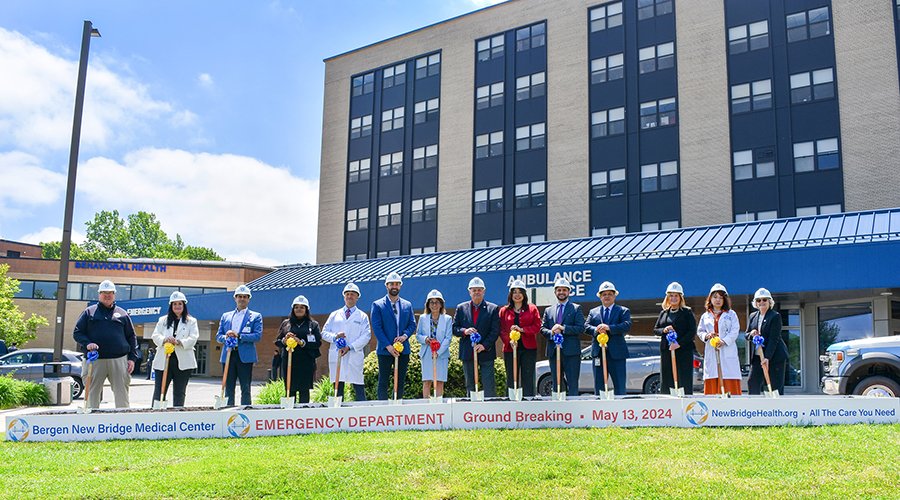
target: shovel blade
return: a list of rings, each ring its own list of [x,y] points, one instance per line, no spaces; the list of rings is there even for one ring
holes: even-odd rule
[[[523,395],[522,388],[513,389],[509,387],[508,392],[509,399],[512,401],[522,401]]]
[[[484,391],[472,391],[468,394],[470,395],[470,400],[474,402],[483,402],[484,400]]]
[[[438,397],[433,396],[429,397],[429,403],[434,404],[439,404],[443,403],[443,397]]]
[[[152,404],[152,409],[157,410],[166,410],[168,407],[168,403],[167,401],[155,400]]]
[[[280,400],[280,405],[282,409],[293,409],[295,400],[293,397],[281,397]]]
[[[221,396],[215,396],[214,405],[213,404],[214,409],[218,409],[226,407],[227,405],[226,399]]]
[[[565,392],[551,392],[551,400],[554,401],[566,401],[566,397],[567,393]]]
[[[614,400],[615,398],[614,391],[610,390],[606,390],[604,391],[600,391],[598,394],[598,398],[602,400]]]
[[[337,408],[341,407],[342,401],[342,396],[329,396],[328,399],[327,406],[333,408]]]
[[[680,387],[676,389],[674,388],[670,388],[670,395],[677,397],[685,397],[684,388]]]
[[[779,391],[775,390],[771,391],[765,391],[764,393],[765,397],[770,398],[776,399],[780,397]]]

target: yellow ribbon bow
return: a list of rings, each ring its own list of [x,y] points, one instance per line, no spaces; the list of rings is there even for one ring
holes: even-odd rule
[[[721,346],[722,342],[720,338],[718,337],[713,337],[710,341],[710,345],[714,348],[718,349]]]
[[[521,339],[521,334],[518,330],[514,330],[510,332],[509,336],[511,341],[517,342]]]
[[[404,348],[403,344],[399,342],[395,342],[393,345],[394,349],[399,353],[402,353],[404,349]]]
[[[173,353],[175,349],[174,345],[170,343],[166,343],[165,342],[164,347],[165,354],[169,355]]]
[[[609,338],[607,334],[605,333],[601,333],[597,335],[597,341],[601,346],[605,346],[607,343]]]
[[[292,337],[288,338],[285,344],[289,352],[291,352],[297,347],[298,343],[296,339]]]

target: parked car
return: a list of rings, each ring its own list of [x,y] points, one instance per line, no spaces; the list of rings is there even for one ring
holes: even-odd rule
[[[866,338],[836,343],[828,347],[825,355],[820,356],[824,375],[821,380],[821,388],[826,395],[856,395],[900,397],[900,335],[886,337]]]
[[[12,373],[14,378],[41,383],[44,373],[44,364],[53,361],[53,350],[46,348],[28,348],[18,350],[0,357],[0,375]],[[72,398],[75,399],[81,396],[84,388],[81,377],[82,369],[82,354],[74,351],[64,350],[62,354],[64,362],[71,363],[71,377],[75,380],[72,389]]]
[[[630,394],[659,394],[661,381],[660,372],[659,338],[647,336],[634,336],[626,335],[626,343],[629,351],[626,363],[626,392]],[[593,362],[591,355],[591,346],[582,349],[581,356],[581,370],[579,380],[579,393],[594,393]],[[536,363],[537,392],[544,396],[549,396],[555,382],[551,379],[549,360],[544,360]],[[693,383],[694,391],[702,393],[703,389],[702,368],[702,357],[695,355],[694,360],[694,378]]]

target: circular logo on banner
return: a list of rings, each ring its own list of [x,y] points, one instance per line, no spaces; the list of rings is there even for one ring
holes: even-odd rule
[[[244,437],[249,433],[250,427],[250,422],[247,416],[240,413],[236,413],[229,417],[226,423],[226,427],[229,433],[232,437]]]
[[[696,426],[703,425],[709,416],[709,410],[706,404],[701,401],[694,401],[687,405],[684,411],[686,419],[692,424]]]
[[[24,441],[30,434],[30,426],[23,418],[16,418],[9,422],[7,430],[7,435],[9,439],[15,442]]]

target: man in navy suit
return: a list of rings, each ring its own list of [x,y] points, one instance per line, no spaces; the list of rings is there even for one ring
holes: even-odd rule
[[[480,386],[483,387],[485,397],[496,397],[496,387],[494,367],[494,361],[496,357],[496,342],[499,337],[500,327],[499,309],[497,305],[484,300],[485,286],[483,281],[479,277],[474,277],[469,281],[468,288],[471,300],[457,305],[453,325],[453,335],[460,338],[459,357],[462,361],[467,390],[471,392],[475,390],[474,379],[474,351],[478,352]],[[470,337],[473,332],[478,332],[482,339],[473,347]]]
[[[590,311],[585,328],[586,332],[592,336],[592,351],[595,394],[607,390],[603,374],[603,360],[601,355],[600,346],[596,337],[603,332],[608,335],[606,359],[608,366],[608,372],[613,382],[615,395],[626,395],[626,360],[628,356],[628,351],[625,336],[630,330],[632,323],[629,309],[614,303],[618,292],[613,283],[606,281],[600,285],[597,295],[601,300],[602,305],[595,308]]]
[[[547,348],[547,356],[550,362],[551,376],[555,389],[556,385],[556,346],[552,339],[557,332],[563,335],[563,342],[561,348],[564,383],[567,388],[567,396],[577,396],[579,392],[580,360],[581,345],[579,336],[584,332],[585,320],[579,305],[569,301],[569,296],[573,287],[566,278],[559,278],[554,285],[554,292],[558,300],[558,304],[550,306],[545,309],[541,333],[548,341]]]
[[[251,388],[252,368],[257,359],[256,343],[261,340],[263,320],[261,314],[247,309],[252,296],[251,291],[246,285],[240,285],[234,290],[235,310],[226,312],[222,315],[216,337],[217,342],[224,344],[227,337],[234,337],[238,339],[238,345],[230,358],[226,382],[226,397],[228,406],[233,406],[235,398],[235,382],[239,379],[241,390],[241,405],[251,405]],[[224,367],[227,357],[227,347],[222,352],[220,360]]]
[[[377,389],[377,399],[382,400],[388,399],[388,388],[393,378],[393,363],[398,362],[398,382],[397,397],[403,399],[406,376],[409,362],[410,350],[408,338],[414,334],[416,329],[416,324],[411,303],[399,296],[403,278],[396,272],[392,272],[385,278],[386,295],[372,304],[370,316],[371,320],[372,332],[377,338],[377,356],[379,368],[379,373]],[[393,346],[395,342],[403,343],[403,352],[399,354]]]

